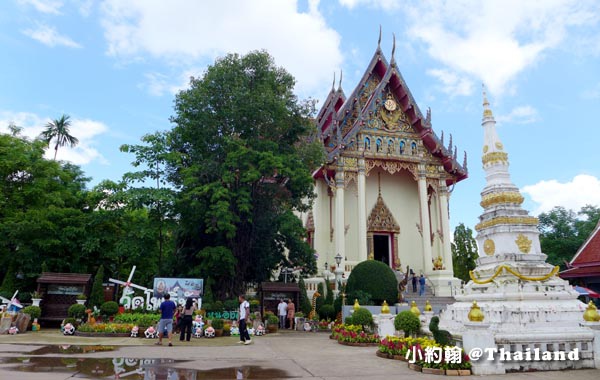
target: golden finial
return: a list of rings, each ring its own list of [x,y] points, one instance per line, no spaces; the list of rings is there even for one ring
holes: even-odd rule
[[[484,110],[483,114],[484,118],[490,117],[491,119],[493,116],[492,112],[490,108],[490,104],[488,100],[487,95],[485,88],[485,85],[482,84],[483,100],[483,104]]]
[[[357,300],[356,298],[353,306],[353,310],[355,311],[361,308],[360,307],[360,306],[358,302],[358,298]]]
[[[470,310],[468,314],[468,319],[472,322],[482,322],[484,319],[484,315],[478,305],[476,301],[473,301],[473,303]]]
[[[381,314],[390,314],[390,310],[389,306],[386,301],[387,300],[384,300],[381,310]]]
[[[588,302],[588,306],[583,315],[583,319],[588,322],[599,322],[600,320],[600,315],[598,312],[596,307],[592,301]]]
[[[420,310],[419,310],[415,301],[412,301],[411,304],[410,312],[417,316],[420,316]]]
[[[425,312],[430,312],[434,311],[432,309],[432,307],[430,303],[429,300],[426,300],[426,303],[424,309]]]

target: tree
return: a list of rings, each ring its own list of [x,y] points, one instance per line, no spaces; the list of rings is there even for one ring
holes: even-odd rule
[[[385,301],[392,304],[396,302],[398,298],[398,282],[392,269],[387,265],[382,262],[375,260],[368,260],[360,263],[354,267],[348,279],[346,286],[346,290],[349,297],[352,300],[367,292],[376,305],[380,305]]]
[[[190,88],[179,93],[175,100],[175,115],[171,120],[175,125],[167,139],[169,151],[175,155],[169,157],[166,169],[172,186],[180,190],[175,205],[180,224],[176,235],[178,266],[193,271],[202,263],[197,253],[208,247],[225,247],[235,257],[235,276],[221,277],[215,284],[216,295],[227,296],[244,290],[247,282],[257,283],[270,279],[271,271],[280,266],[301,267],[306,275],[316,272],[314,253],[304,240],[305,233],[299,220],[292,212],[307,210],[313,197],[311,173],[307,163],[314,162],[314,152],[304,154],[299,148],[315,128],[310,119],[314,112],[314,102],[299,102],[293,92],[294,78],[283,69],[275,66],[272,58],[265,52],[252,52],[244,56],[232,54],[219,59],[207,69],[202,78],[192,78]]]
[[[96,273],[88,302],[88,306],[93,307],[93,306],[100,307],[104,301],[103,282],[104,272],[104,268],[101,264]]]
[[[454,232],[454,240],[451,245],[453,267],[455,277],[467,282],[470,280],[469,271],[473,270],[476,266],[476,260],[478,256],[477,244],[473,236],[473,231],[462,223],[460,223],[456,228]]]
[[[564,269],[567,262],[571,260],[579,248],[589,236],[600,219],[600,208],[586,204],[578,213],[560,206],[555,207],[547,213],[540,213],[539,218],[540,242],[542,251],[549,256],[547,261],[554,265],[559,265]]]
[[[58,119],[52,120],[46,124],[44,131],[40,134],[40,138],[49,146],[51,141],[55,139],[55,144],[54,148],[55,152],[54,157],[54,161],[56,159],[58,148],[67,145],[73,147],[77,145],[79,141],[78,139],[70,134],[69,128],[71,125],[70,116],[64,114]]]

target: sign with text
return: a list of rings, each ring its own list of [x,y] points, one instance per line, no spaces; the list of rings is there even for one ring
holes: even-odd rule
[[[157,298],[161,298],[168,293],[175,299],[179,299],[191,297],[192,298],[198,298],[202,296],[203,292],[203,279],[179,278],[154,278],[153,296]]]

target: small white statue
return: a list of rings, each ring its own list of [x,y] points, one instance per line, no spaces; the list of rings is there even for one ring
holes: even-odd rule
[[[146,338],[151,339],[155,338],[157,337],[157,333],[155,328],[152,326],[151,326],[147,328],[144,333]]]
[[[139,327],[137,325],[132,328],[130,337],[137,337],[139,331]]]
[[[75,331],[75,328],[73,324],[69,323],[68,323],[64,325],[63,335],[73,335]]]

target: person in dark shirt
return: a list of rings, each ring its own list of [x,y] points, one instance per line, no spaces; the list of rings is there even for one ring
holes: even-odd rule
[[[173,346],[172,345],[173,319],[175,311],[177,307],[175,303],[170,300],[170,296],[168,293],[164,295],[164,300],[161,304],[159,308],[161,312],[161,317],[158,328],[159,334],[159,340],[155,345],[162,345],[162,341],[165,329],[167,329],[169,346]]]

